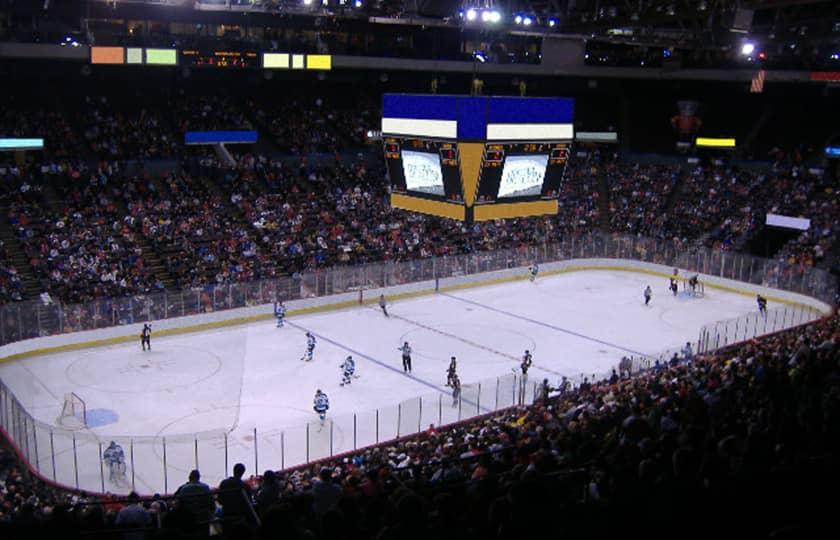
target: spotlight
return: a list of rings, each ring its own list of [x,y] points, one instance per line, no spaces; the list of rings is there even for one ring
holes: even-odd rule
[[[550,18],[548,21],[548,26],[551,27],[555,27],[557,23],[557,20],[553,18]]]
[[[522,21],[523,25],[527,26],[531,25],[533,21],[531,18],[532,17],[525,16]]]
[[[481,14],[481,18],[482,22],[489,22],[490,18],[490,12],[488,11],[482,11]]]
[[[515,24],[521,24],[523,20],[522,16],[520,15],[516,15],[514,20]]]
[[[745,56],[749,56],[753,53],[755,49],[755,45],[753,43],[747,42],[742,45],[741,50],[741,54]]]
[[[478,14],[478,13],[474,8],[470,8],[467,12],[466,14],[468,22],[469,21],[473,21],[477,18]]]
[[[361,8],[363,4],[362,1],[363,0],[355,0],[354,5],[357,8]]]
[[[309,6],[312,4],[312,0],[302,0],[304,5]]]
[[[497,23],[500,22],[501,18],[501,14],[500,12],[496,10],[492,10],[491,12],[490,10],[489,22],[493,23]]]

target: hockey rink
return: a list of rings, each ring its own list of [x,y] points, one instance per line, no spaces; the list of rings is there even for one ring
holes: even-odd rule
[[[0,364],[0,377],[37,420],[54,425],[66,393],[75,391],[86,403],[89,427],[76,432],[37,430],[30,445],[37,448],[39,472],[65,485],[123,493],[134,487],[139,493],[173,492],[193,467],[202,470],[202,480],[214,486],[241,460],[247,467],[246,475],[293,465],[436,426],[514,403],[514,373],[526,348],[535,358],[527,382],[534,385],[545,377],[555,386],[563,375],[577,383],[583,378],[608,374],[624,355],[652,355],[697,340],[702,325],[756,311],[755,298],[708,288],[703,298],[669,294],[666,280],[641,273],[588,270],[482,287],[423,296],[390,304],[387,319],[376,305],[288,317],[284,328],[277,328],[274,320],[204,332],[152,338],[152,352],[141,352],[139,342],[23,359]],[[124,447],[129,464],[126,478],[112,481],[101,467],[100,452],[113,439]],[[445,373],[451,356],[456,356],[463,388],[462,405],[454,408]],[[319,388],[330,396],[329,420],[322,429],[312,409],[314,392]],[[355,357],[357,378],[342,388],[340,364],[347,355]],[[413,349],[413,371],[404,374],[398,347],[407,340]],[[313,362],[302,361],[308,329],[318,339]],[[642,292],[649,283],[654,291],[651,305],[645,307]]]

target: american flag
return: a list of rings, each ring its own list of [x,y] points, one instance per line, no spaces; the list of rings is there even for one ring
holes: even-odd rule
[[[751,79],[750,93],[762,93],[763,91],[764,84],[766,72],[763,69],[758,71],[758,73]]]

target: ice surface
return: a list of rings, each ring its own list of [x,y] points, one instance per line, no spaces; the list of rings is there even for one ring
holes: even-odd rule
[[[53,479],[52,454],[56,454],[55,479],[74,486],[77,470],[82,488],[126,492],[132,484],[140,492],[173,491],[197,465],[206,482],[216,485],[238,460],[246,464],[250,473],[288,466],[395,437],[512,403],[514,373],[526,348],[534,354],[529,383],[547,378],[553,385],[564,375],[577,382],[584,376],[608,374],[624,354],[652,354],[697,340],[701,325],[755,311],[754,298],[707,288],[705,297],[672,296],[664,279],[633,272],[581,271],[479,288],[465,289],[400,301],[388,306],[388,319],[375,305],[287,318],[286,327],[277,329],[274,321],[163,338],[152,336],[152,352],[141,352],[139,342],[23,359],[0,365],[0,376],[34,418],[52,426],[60,412],[64,394],[73,390],[86,401],[91,427],[76,434],[75,464],[70,434],[37,429],[29,448],[38,447],[38,466],[44,475]],[[130,458],[128,478],[117,486],[100,470],[98,444],[114,439],[122,444]],[[455,355],[464,391],[461,407],[452,407],[451,390],[445,386],[449,358]],[[330,396],[329,421],[321,428],[311,406],[317,387]],[[348,353],[354,356],[359,377],[342,388],[340,364]],[[407,340],[413,348],[413,372],[403,373],[399,346]],[[319,337],[313,362],[302,361],[307,329]],[[650,306],[644,306],[642,291],[649,283],[655,292]]]

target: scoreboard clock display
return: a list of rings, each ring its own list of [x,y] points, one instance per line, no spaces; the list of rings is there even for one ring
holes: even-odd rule
[[[261,63],[260,54],[255,51],[243,51],[212,49],[197,49],[185,49],[181,51],[180,65],[187,66],[202,66],[239,69],[250,68],[261,68]]]
[[[477,202],[481,203],[492,202],[499,200],[525,200],[555,197],[559,190],[568,156],[569,143],[546,143],[524,142],[522,143],[491,143],[485,144],[478,185]]]
[[[385,137],[383,141],[386,164],[393,192],[410,194],[426,198],[445,200],[463,200],[463,195],[460,178],[458,149],[455,143],[418,138]]]

